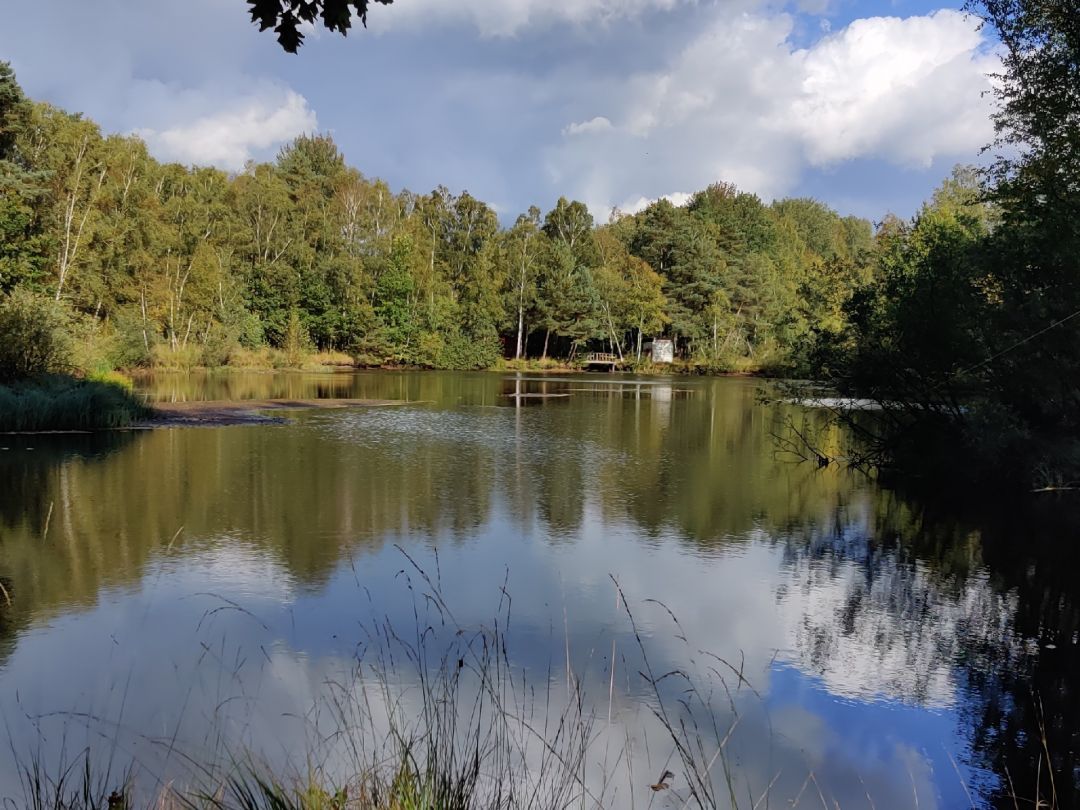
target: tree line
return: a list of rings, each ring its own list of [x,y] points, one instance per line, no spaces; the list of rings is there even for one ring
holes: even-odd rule
[[[138,138],[105,134],[86,118],[26,99],[8,65],[0,66],[0,370],[0,382],[66,353],[41,350],[43,334],[67,334],[78,366],[86,370],[151,364],[212,366],[270,356],[294,365],[312,350],[343,352],[360,364],[399,364],[436,368],[486,368],[508,360],[570,361],[585,350],[611,351],[631,365],[647,360],[646,341],[661,336],[675,341],[679,363],[707,371],[746,370],[810,376],[877,403],[877,415],[841,414],[862,438],[858,451],[876,469],[964,471],[1048,488],[1077,488],[1080,475],[1080,146],[1080,8],[1065,0],[971,0],[967,7],[996,37],[1003,61],[995,86],[997,134],[984,169],[957,168],[910,221],[887,216],[875,226],[806,198],[766,202],[721,182],[700,191],[683,207],[662,200],[598,224],[583,203],[562,198],[546,213],[533,206],[507,228],[484,201],[440,187],[426,194],[395,190],[352,169],[327,135],[303,135],[282,149],[273,163],[252,163],[239,173],[159,163]]]
[[[870,222],[840,215],[814,200],[792,199],[769,204],[720,182],[696,194],[684,208],[662,200],[633,215],[614,214],[599,225],[582,202],[561,199],[545,214],[534,206],[503,228],[493,208],[464,191],[398,192],[350,167],[329,135],[304,135],[282,148],[273,163],[251,163],[240,173],[159,163],[136,136],[104,135],[90,119],[25,99],[9,66],[0,66],[0,191],[0,293],[29,289],[66,307],[81,345],[95,345],[107,366],[135,366],[178,355],[205,366],[226,363],[238,349],[305,347],[351,353],[365,362],[444,368],[488,368],[502,358],[569,358],[589,347],[614,352],[629,362],[641,360],[646,340],[663,336],[674,339],[680,358],[714,369],[805,367],[821,337],[845,328],[844,304],[872,272],[874,243]]]

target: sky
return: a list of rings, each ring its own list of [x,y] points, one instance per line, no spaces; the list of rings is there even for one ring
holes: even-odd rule
[[[923,0],[396,0],[392,6],[373,5],[367,31],[357,26],[348,37],[312,29],[298,55],[284,54],[270,32],[260,33],[251,25],[244,0],[38,0],[21,6],[16,23],[0,27],[0,59],[10,61],[29,96],[90,116],[108,132],[137,133],[158,158],[240,171],[247,160],[272,159],[280,146],[302,132],[330,132],[352,166],[397,188],[426,193],[440,184],[488,201],[507,223],[534,203],[546,211],[561,196],[583,200],[600,222],[615,208],[631,212],[662,196],[679,202],[713,182],[726,181],[767,200],[812,195],[840,211],[879,221],[887,212],[910,217],[956,163],[975,163],[993,134],[988,74],[999,64],[989,38],[953,4]]]

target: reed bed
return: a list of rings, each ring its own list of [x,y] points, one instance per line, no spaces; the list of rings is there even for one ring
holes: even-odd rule
[[[67,431],[83,431],[122,428],[148,417],[150,412],[142,400],[131,392],[130,387],[113,380],[79,379],[63,375],[52,375],[0,387],[0,432]]]

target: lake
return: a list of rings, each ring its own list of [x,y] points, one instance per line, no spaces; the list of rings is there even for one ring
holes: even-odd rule
[[[11,755],[0,759],[0,794],[21,801],[27,764],[58,769],[85,751],[147,792],[188,779],[204,764],[248,755],[277,769],[345,774],[352,756],[342,701],[357,699],[375,661],[392,683],[380,692],[406,719],[424,710],[409,701],[426,665],[480,631],[499,641],[498,661],[539,739],[539,724],[571,707],[588,721],[582,744],[578,806],[694,807],[684,760],[662,719],[667,711],[714,724],[693,732],[700,769],[714,782],[716,805],[902,808],[1011,806],[1009,779],[1022,797],[1048,791],[1047,751],[1060,807],[1072,806],[1080,779],[1080,596],[1077,510],[1067,495],[1016,503],[958,504],[948,491],[920,498],[889,490],[854,472],[799,463],[777,443],[790,424],[819,424],[821,414],[781,403],[767,382],[744,379],[372,372],[368,373],[155,375],[137,383],[154,400],[345,397],[396,401],[393,406],[292,412],[285,423],[156,429],[89,435],[0,436],[0,710]],[[648,788],[668,768],[675,774],[667,791]],[[473,645],[456,666],[472,672]]]

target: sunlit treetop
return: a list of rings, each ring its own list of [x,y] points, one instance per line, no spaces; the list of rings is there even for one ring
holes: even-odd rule
[[[300,28],[303,23],[316,24],[319,19],[326,29],[346,35],[351,26],[354,15],[366,27],[368,5],[373,2],[389,5],[394,0],[248,0],[252,20],[264,31],[271,28],[276,32],[278,41],[284,50],[295,54],[305,38]]]

